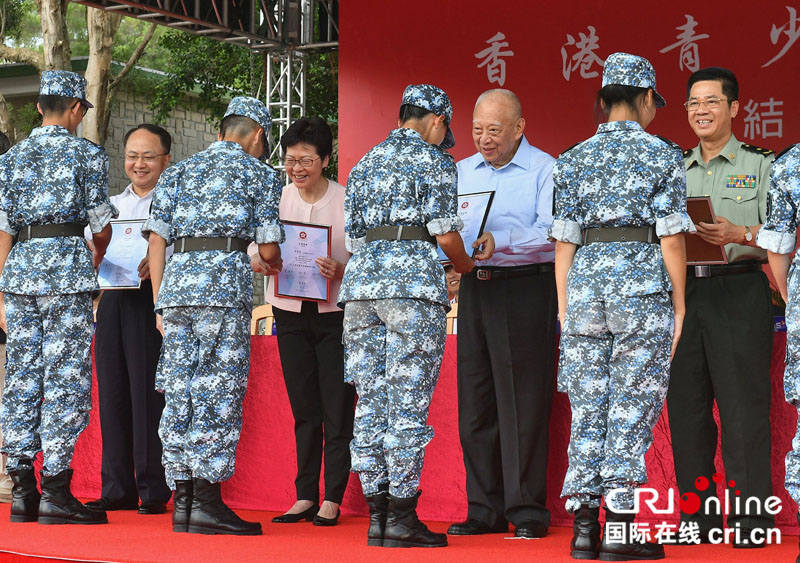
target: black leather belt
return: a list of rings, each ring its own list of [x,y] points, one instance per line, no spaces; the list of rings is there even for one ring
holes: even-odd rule
[[[249,241],[235,237],[182,237],[175,240],[174,252],[202,251],[217,250],[246,252],[249,245]]]
[[[84,236],[84,230],[86,225],[77,223],[65,223],[61,224],[29,225],[19,230],[17,241],[22,242],[34,238],[48,238],[61,237]]]
[[[730,264],[710,265],[701,265],[687,266],[687,277],[703,278],[750,273],[762,272],[762,264],[757,261],[744,261]]]
[[[583,231],[583,245],[596,242],[640,242],[655,243],[659,241],[653,226],[647,226],[645,227],[602,227],[588,228]]]
[[[475,277],[479,280],[486,281],[501,279],[507,279],[535,275],[550,272],[554,272],[554,263],[543,263],[511,267],[477,267],[465,275]]]
[[[416,226],[383,226],[367,230],[366,237],[366,242],[371,242],[377,240],[420,240],[428,242],[434,245],[437,244],[436,238],[429,233],[427,228]]]

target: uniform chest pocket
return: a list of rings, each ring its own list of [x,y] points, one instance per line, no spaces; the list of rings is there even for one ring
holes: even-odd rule
[[[758,190],[753,188],[725,188],[722,192],[722,197],[726,202],[730,202],[738,204],[742,204],[756,198],[758,194]]]

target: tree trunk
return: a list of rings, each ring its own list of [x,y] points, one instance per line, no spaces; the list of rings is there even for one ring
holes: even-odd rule
[[[0,131],[4,132],[13,146],[16,141],[16,133],[14,123],[9,111],[9,110],[5,97],[0,92]]]
[[[71,53],[66,24],[66,15],[68,0],[37,0],[42,27],[44,54],[44,64],[45,70],[71,70]]]
[[[104,127],[106,120],[106,114],[109,110],[108,97],[112,51],[115,35],[121,20],[122,15],[93,8],[87,7],[87,22],[89,49],[89,57],[85,77],[87,81],[87,98],[95,107],[87,113],[83,121],[83,137],[101,145],[105,140]]]

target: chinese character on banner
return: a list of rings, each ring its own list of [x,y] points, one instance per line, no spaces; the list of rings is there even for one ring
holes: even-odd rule
[[[650,527],[649,523],[632,523],[630,536],[629,543],[640,543],[642,544],[647,543],[650,538]]]
[[[745,126],[744,137],[752,139],[758,137],[765,139],[772,137],[782,138],[783,101],[776,100],[772,97],[767,101],[757,103],[750,99],[743,109],[748,113],[744,118]]]
[[[679,525],[679,542],[683,544],[691,543],[694,544],[700,544],[701,542],[699,524],[696,522],[686,521],[681,521]]]
[[[762,68],[768,66],[782,57],[800,36],[800,19],[797,18],[797,14],[795,8],[786,5],[786,8],[789,13],[789,21],[778,28],[774,23],[770,32],[770,39],[773,45],[776,45],[782,34],[786,34],[787,41],[778,54],[762,66]]]
[[[662,544],[672,544],[676,542],[677,526],[676,524],[666,522],[662,522],[656,523],[656,540]]]
[[[571,34],[567,34],[567,42],[561,47],[561,51],[563,70],[562,70],[565,80],[569,81],[572,72],[580,68],[580,76],[586,79],[595,77],[599,75],[598,71],[592,70],[592,66],[596,65],[602,68],[604,65],[604,60],[598,57],[595,52],[598,48],[598,43],[599,39],[593,26],[587,26],[589,33],[585,34],[581,32],[578,33],[578,41]],[[570,57],[566,47],[573,47],[578,50]]]
[[[675,28],[682,32],[677,35],[678,41],[660,50],[660,53],[666,53],[680,46],[679,69],[686,69],[693,72],[700,68],[699,59],[699,54],[697,42],[699,40],[709,38],[709,34],[695,34],[695,30],[697,23],[693,17],[687,14],[685,23],[681,26]]]
[[[627,543],[628,531],[627,533],[628,525],[626,522],[606,522],[605,527],[605,531],[606,543],[610,544],[619,543]]]
[[[502,86],[504,85],[506,76],[506,61],[501,57],[509,57],[514,55],[514,52],[509,50],[503,51],[502,49],[509,46],[503,33],[499,32],[495,35],[485,42],[491,45],[480,52],[473,54],[476,58],[484,60],[477,65],[477,69],[486,66],[487,76],[490,83],[494,82]]]

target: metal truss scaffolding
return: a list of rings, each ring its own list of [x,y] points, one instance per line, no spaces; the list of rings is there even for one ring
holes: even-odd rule
[[[195,34],[237,44],[265,54],[265,71],[266,76],[265,101],[273,114],[277,127],[271,141],[271,158],[277,155],[277,140],[294,120],[304,115],[306,106],[306,53],[338,49],[338,0],[72,0],[77,3],[156,23]]]

